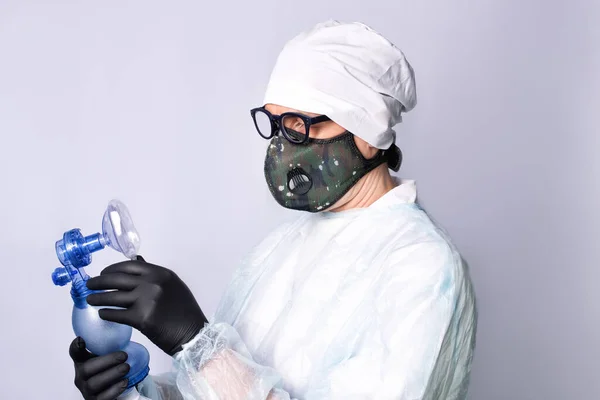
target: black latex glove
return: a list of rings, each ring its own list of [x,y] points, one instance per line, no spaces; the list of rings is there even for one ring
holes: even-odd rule
[[[124,308],[124,310],[114,309],[100,309],[99,314],[102,319],[125,324],[138,329],[163,351],[172,356],[200,332],[207,320],[188,287],[174,272],[166,268],[148,263],[139,255],[137,259],[114,264],[104,269],[99,276],[87,280],[87,287],[92,290],[116,290],[108,292],[90,294],[87,298],[88,304],[96,306],[115,306]]]
[[[75,365],[75,384],[82,394],[85,400],[115,400],[126,388],[129,382],[123,377],[130,371],[130,366],[125,362],[128,356],[127,353],[121,351],[112,353],[102,356],[97,356],[89,352],[86,348],[85,342],[82,338],[78,337],[70,344],[69,353]]]

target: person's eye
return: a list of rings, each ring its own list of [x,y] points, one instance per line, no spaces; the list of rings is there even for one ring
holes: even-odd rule
[[[291,117],[286,117],[284,120],[284,125],[289,129],[302,132],[304,130],[304,126],[305,126],[304,122],[301,118],[297,117],[293,117],[289,116]]]

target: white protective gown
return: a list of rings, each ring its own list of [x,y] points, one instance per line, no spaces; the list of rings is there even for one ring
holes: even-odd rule
[[[450,400],[466,398],[475,341],[477,316],[474,293],[466,264],[448,238],[415,201],[416,190],[414,181],[400,181],[398,186],[367,208],[305,215],[295,222],[282,226],[267,237],[237,270],[212,321],[174,357],[174,372],[147,381],[146,390],[160,393],[163,400],[190,399],[355,399]]]

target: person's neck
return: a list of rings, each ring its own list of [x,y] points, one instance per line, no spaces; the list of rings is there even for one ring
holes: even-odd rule
[[[383,164],[378,167],[363,177],[347,194],[348,200],[331,210],[332,212],[344,211],[357,208],[364,208],[368,207],[384,195],[398,185],[391,176],[388,169],[387,164]]]

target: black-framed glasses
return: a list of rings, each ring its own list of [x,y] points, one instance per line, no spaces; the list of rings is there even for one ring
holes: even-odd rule
[[[270,139],[280,131],[287,140],[295,144],[303,144],[308,141],[310,128],[312,125],[331,120],[325,115],[314,117],[310,117],[299,113],[291,112],[287,112],[280,115],[273,115],[263,107],[251,109],[251,114],[256,128],[259,134],[265,139]]]

